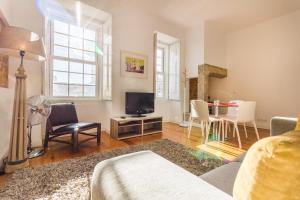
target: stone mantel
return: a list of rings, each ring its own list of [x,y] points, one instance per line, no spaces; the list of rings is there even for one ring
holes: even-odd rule
[[[207,101],[208,99],[209,81],[209,77],[222,78],[226,78],[227,76],[227,69],[225,68],[220,67],[208,64],[203,64],[198,66],[198,99],[201,99]]]

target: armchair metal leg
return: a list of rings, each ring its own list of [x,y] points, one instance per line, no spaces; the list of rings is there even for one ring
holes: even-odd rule
[[[44,146],[45,151],[48,147],[49,138],[49,134],[47,131],[45,135]]]
[[[74,151],[78,151],[78,131],[77,130],[73,132],[72,135],[72,139],[73,149]]]
[[[98,146],[101,142],[101,126],[100,124],[97,128],[97,144]]]

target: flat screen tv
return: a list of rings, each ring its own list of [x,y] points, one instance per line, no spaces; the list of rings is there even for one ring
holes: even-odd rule
[[[125,104],[126,108],[125,110],[126,114],[140,117],[144,115],[145,114],[153,113],[154,111],[154,93],[146,93],[130,92],[126,92],[126,97]]]

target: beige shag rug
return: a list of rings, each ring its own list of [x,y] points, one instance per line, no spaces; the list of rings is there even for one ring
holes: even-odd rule
[[[29,200],[33,199],[46,200],[59,199],[66,200],[89,199],[90,193],[90,187],[89,187],[92,174],[95,165],[103,160],[130,153],[145,150],[150,150],[156,153],[196,175],[198,176],[223,164],[221,160],[215,157],[213,157],[200,151],[196,151],[188,148],[183,145],[167,140],[159,140],[154,142],[150,142],[145,144],[132,146],[127,148],[122,148],[114,150],[108,152],[98,153],[91,155],[74,159],[71,159],[60,162],[47,165],[36,168],[28,168],[20,170],[14,173],[7,183],[5,187],[0,188],[0,199],[3,200]]]

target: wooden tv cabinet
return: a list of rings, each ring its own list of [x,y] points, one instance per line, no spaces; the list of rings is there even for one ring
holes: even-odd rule
[[[135,137],[146,135],[148,135],[162,132],[162,117],[158,116],[159,117],[147,116],[145,117],[135,117],[117,118],[113,118],[111,119],[111,123],[110,134],[112,138],[120,140]]]

